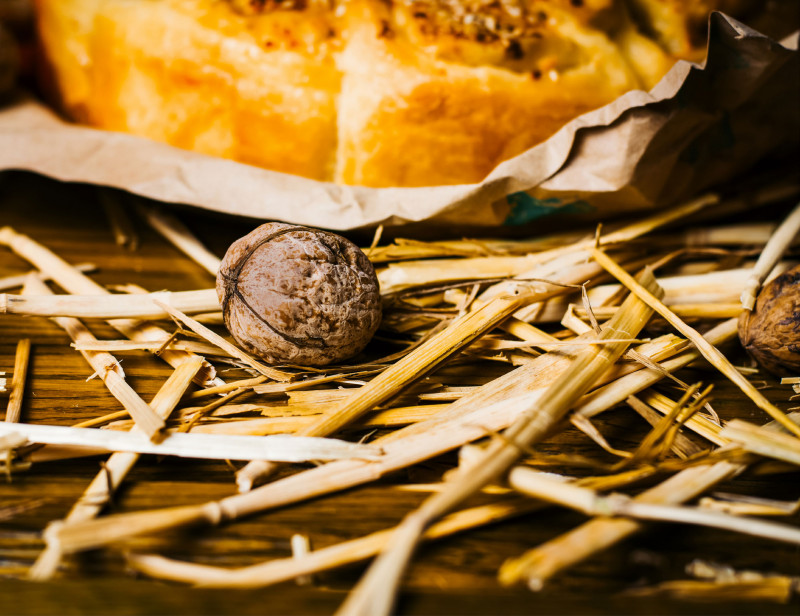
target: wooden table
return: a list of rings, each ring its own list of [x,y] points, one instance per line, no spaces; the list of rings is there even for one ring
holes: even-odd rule
[[[496,570],[505,560],[577,526],[585,517],[557,507],[549,509],[421,547],[410,569],[396,610],[405,614],[529,614],[662,613],[733,614],[797,613],[798,601],[785,605],[757,602],[690,603],[659,598],[631,598],[619,593],[632,587],[686,577],[682,569],[694,558],[704,558],[740,568],[800,575],[800,549],[720,531],[659,524],[560,576],[537,595],[521,588],[503,589],[496,581]],[[317,576],[310,587],[289,583],[254,591],[197,589],[139,578],[127,572],[119,550],[98,550],[67,559],[58,579],[43,584],[23,581],[26,571],[43,547],[42,531],[49,521],[63,517],[98,470],[97,457],[40,465],[0,483],[0,508],[40,498],[35,507],[0,522],[0,614],[332,614],[363,571],[363,566],[352,566]],[[438,481],[456,458],[450,454],[390,476],[372,484],[214,528],[189,529],[132,540],[125,549],[159,552],[178,558],[232,567],[290,555],[289,538],[294,532],[308,535],[316,548],[393,526],[427,494],[397,489],[400,484]],[[188,290],[213,286],[212,277],[140,222],[141,244],[134,253],[116,245],[93,188],[59,183],[23,173],[0,175],[0,225],[10,225],[44,244],[72,263],[93,262],[99,267],[93,278],[101,284],[136,283],[148,289]],[[85,381],[91,372],[79,354],[70,348],[66,334],[46,318],[0,316],[0,372],[12,373],[17,340],[31,337],[33,348],[22,421],[66,425],[121,408],[99,379]],[[117,512],[200,502],[234,493],[233,469],[223,462],[145,458],[136,466],[110,508]],[[216,254],[253,227],[252,221],[226,219],[196,210],[179,210],[181,217]],[[119,354],[131,385],[148,400],[170,373],[170,368],[145,352]],[[786,499],[798,499],[799,473],[746,476],[718,489]],[[713,371],[698,369],[687,378],[716,383],[714,406],[726,415],[763,423],[762,414]],[[623,408],[597,419],[619,448],[633,447],[647,426]],[[597,452],[587,439],[571,433],[543,445],[548,451]],[[765,374],[767,396],[786,410],[792,390]],[[28,271],[30,267],[10,252],[0,248],[0,276]],[[92,322],[91,329],[99,338],[116,337],[109,327]],[[236,370],[222,374],[228,380],[245,374]]]

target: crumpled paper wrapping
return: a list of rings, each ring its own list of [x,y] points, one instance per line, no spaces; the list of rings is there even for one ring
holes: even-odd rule
[[[708,57],[703,67],[680,60],[651,92],[631,91],[608,105],[573,120],[545,142],[499,165],[479,184],[417,188],[371,188],[323,183],[187,151],[141,138],[67,123],[32,97],[19,96],[0,110],[0,168],[32,171],[61,180],[109,186],[163,202],[186,204],[219,212],[340,230],[421,222],[483,226],[524,224],[557,212],[605,216],[671,204],[737,176],[767,155],[796,152],[800,143],[800,58],[797,34],[779,44],[721,13],[711,15]]]

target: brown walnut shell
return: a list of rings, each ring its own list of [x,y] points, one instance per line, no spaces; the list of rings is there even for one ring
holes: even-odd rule
[[[232,244],[221,262],[216,287],[227,329],[243,348],[271,363],[288,363],[313,366],[322,366],[352,357],[364,348],[378,328],[381,317],[381,301],[378,281],[371,263],[363,252],[351,242],[335,234],[310,228],[280,223],[266,223]]]
[[[765,369],[779,376],[800,375],[800,266],[796,266],[779,276],[763,287],[759,294],[752,312],[743,311],[739,321],[739,338],[745,348]]]

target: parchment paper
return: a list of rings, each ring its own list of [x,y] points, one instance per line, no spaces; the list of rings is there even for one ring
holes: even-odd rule
[[[600,216],[667,205],[738,175],[768,154],[797,152],[800,142],[800,58],[797,34],[779,44],[721,13],[711,15],[708,56],[703,66],[679,61],[651,92],[631,91],[608,105],[575,119],[545,142],[499,165],[480,184],[418,188],[371,188],[323,183],[187,151],[141,138],[67,123],[31,96],[19,95],[0,110],[0,169],[29,170],[61,180],[110,186],[168,203],[179,203],[231,214],[343,230],[426,221],[487,226],[523,224],[555,212],[591,213]]]

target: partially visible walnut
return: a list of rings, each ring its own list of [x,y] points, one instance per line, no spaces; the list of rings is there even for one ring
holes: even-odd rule
[[[768,371],[781,376],[791,375],[796,376],[800,375],[800,266],[796,266],[764,286],[758,296],[753,312],[743,312],[739,322],[739,337],[743,345],[754,358]]]
[[[217,291],[227,328],[243,348],[269,362],[320,366],[344,360],[360,352],[375,333],[381,318],[381,301],[378,282],[372,264],[357,246],[335,234],[310,228],[279,223],[267,223],[232,244],[222,261],[217,278]]]

